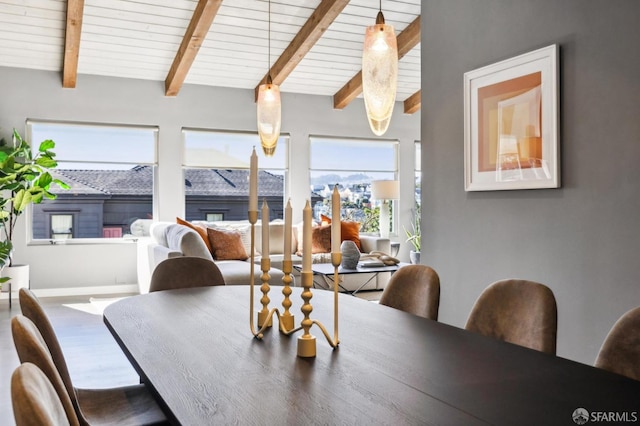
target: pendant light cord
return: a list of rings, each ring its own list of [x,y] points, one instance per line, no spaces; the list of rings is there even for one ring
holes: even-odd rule
[[[382,12],[381,7],[382,0],[380,0],[379,3],[379,11],[376,17],[376,24],[385,24],[385,22],[384,17]]]
[[[271,25],[270,21],[271,9],[271,0],[269,0],[268,5],[268,72],[267,83],[270,84],[271,82],[270,67],[271,69],[270,58],[270,45],[271,47],[270,38],[270,31]]]

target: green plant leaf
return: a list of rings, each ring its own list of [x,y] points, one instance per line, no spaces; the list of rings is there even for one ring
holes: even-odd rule
[[[53,140],[49,139],[40,143],[39,150],[41,152],[46,152],[54,148],[55,148],[55,143]],[[48,154],[52,155],[56,154],[50,153]]]
[[[44,172],[37,180],[34,184],[35,185],[44,188],[48,188],[53,181],[53,179],[50,173],[48,172]]]
[[[40,143],[38,152],[32,152],[30,145],[20,135],[14,128],[12,144],[0,143],[0,223],[4,228],[4,234],[10,240],[15,226],[17,217],[23,213],[30,203],[41,203],[44,198],[54,199],[58,196],[48,191],[51,183],[56,183],[60,188],[69,189],[69,185],[58,179],[53,179],[49,170],[58,166],[54,158],[55,154],[52,150],[55,146],[55,141],[48,139]],[[2,247],[0,242],[0,266],[2,263]]]
[[[60,188],[67,190],[70,189],[70,186],[64,182],[59,179],[54,179],[53,182],[57,184]]]
[[[20,190],[15,196],[13,210],[18,213],[22,213],[32,201],[32,194],[28,191],[24,190]]]
[[[48,168],[53,168],[57,166],[57,164],[56,160],[46,156],[41,156],[36,159],[36,164],[43,167]]]
[[[0,241],[0,269],[9,264],[10,262],[10,257],[13,246],[12,242],[8,240]],[[0,281],[0,283],[8,281],[8,279],[4,281]]]

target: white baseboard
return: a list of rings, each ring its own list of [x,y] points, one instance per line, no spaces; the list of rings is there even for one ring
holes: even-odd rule
[[[125,285],[97,286],[93,287],[75,287],[65,288],[43,289],[31,289],[37,297],[52,297],[71,296],[94,295],[133,293],[138,293],[138,284],[127,284]],[[2,292],[0,295],[0,299],[8,299],[8,292]],[[12,298],[15,299],[18,297],[18,292],[13,290]]]

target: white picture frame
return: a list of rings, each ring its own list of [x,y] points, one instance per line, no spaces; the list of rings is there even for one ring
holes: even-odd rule
[[[552,188],[560,188],[559,111],[558,86],[558,63],[559,47],[555,44],[464,73],[464,131],[465,191],[483,191]]]

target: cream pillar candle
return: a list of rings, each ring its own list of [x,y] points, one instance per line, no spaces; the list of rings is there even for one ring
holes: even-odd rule
[[[262,254],[261,252],[262,258],[269,257],[269,234],[270,236],[269,227],[269,208],[265,198],[262,206],[262,217],[261,215],[262,223],[261,222],[262,230]]]
[[[257,184],[258,176],[258,160],[256,152],[254,146],[252,154],[250,158],[250,168],[249,191],[249,211],[256,211],[257,213],[258,207],[258,182]]]
[[[311,267],[312,227],[312,212],[309,200],[307,200],[305,206],[303,210],[303,251],[302,272],[311,272]]]
[[[332,207],[331,230],[331,252],[336,253],[340,252],[341,236],[340,204],[340,195],[338,191],[337,185],[335,185],[333,190],[332,197]]]
[[[283,260],[287,261],[291,261],[292,247],[292,209],[291,204],[289,199],[285,208],[284,221],[284,253]]]

